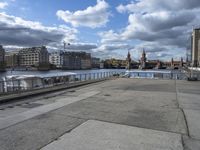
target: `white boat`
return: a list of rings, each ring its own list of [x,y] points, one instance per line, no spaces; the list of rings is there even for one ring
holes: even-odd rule
[[[13,75],[7,76],[3,78],[3,83],[2,87],[4,87],[5,88],[1,90],[5,92],[17,91],[33,89],[37,89],[41,88],[48,87],[56,85],[63,84],[72,80],[74,80],[76,73],[68,72],[62,72],[58,73],[51,73],[43,75]]]

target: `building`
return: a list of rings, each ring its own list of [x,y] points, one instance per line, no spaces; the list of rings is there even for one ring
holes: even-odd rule
[[[144,49],[142,55],[142,56],[140,60],[140,67],[138,68],[142,69],[146,69],[147,66],[146,65],[147,58],[146,57],[146,53]]]
[[[0,71],[5,71],[5,50],[4,50],[2,45],[0,45]]]
[[[100,58],[93,57],[91,58],[92,68],[100,68]]]
[[[20,66],[25,67],[36,67],[40,70],[45,70],[49,69],[49,54],[46,47],[44,46],[40,47],[36,47],[28,48],[24,48],[19,50],[19,60],[20,60],[19,62]]]
[[[72,52],[66,51],[68,52],[64,52],[63,55],[63,63],[62,68],[65,69],[73,70],[84,69],[91,69],[91,55],[90,53],[82,52]]]
[[[55,65],[56,68],[62,68],[63,62],[63,51],[59,50],[60,51],[55,51],[51,53],[50,52],[49,59],[50,64]]]
[[[194,29],[192,33],[191,43],[192,59],[192,66],[196,67],[199,66],[200,66],[200,28],[196,29]]]
[[[116,69],[125,69],[127,66],[127,60],[124,60],[112,58],[110,59],[108,59],[104,60],[104,68],[109,69],[111,68]]]
[[[80,53],[81,63],[81,69],[91,69],[92,66],[91,61],[91,54],[89,53],[82,52]]]
[[[147,62],[146,54],[147,53],[143,50],[141,58],[139,64],[140,62],[139,67],[139,69],[167,69],[165,68],[170,69],[178,69],[182,68],[185,63],[183,60],[183,59],[182,57],[180,61],[175,61],[174,62],[173,57],[170,62],[163,62],[159,60],[148,60]]]
[[[8,68],[14,68],[19,66],[19,53],[18,55],[19,51],[9,51],[11,52],[6,52],[5,55],[5,60],[7,69]]]
[[[127,59],[127,69],[130,70],[131,68],[131,56],[129,50],[127,56],[127,57],[126,61]]]

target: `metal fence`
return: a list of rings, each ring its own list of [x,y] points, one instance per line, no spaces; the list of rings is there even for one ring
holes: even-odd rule
[[[103,72],[93,73],[79,74],[63,76],[47,77],[42,78],[37,76],[35,77],[19,79],[5,79],[1,81],[0,82],[0,95],[1,95],[20,92],[29,91],[46,88],[62,85],[67,86],[75,83],[79,83],[83,82],[88,81],[100,80],[112,77],[121,74],[125,74],[120,72],[120,73],[113,71],[115,72]]]
[[[29,91],[57,86],[62,85],[66,86],[71,85],[75,83],[79,83],[87,81],[101,80],[115,76],[125,77],[132,78],[146,78],[150,79],[177,80],[187,80],[191,79],[200,80],[200,74],[198,73],[194,73],[192,74],[179,72],[173,73],[175,72],[169,73],[148,72],[128,72],[130,73],[124,72],[119,72],[116,71],[112,72],[103,72],[95,73],[79,74],[63,76],[47,77],[43,78],[39,77],[31,78],[25,78],[16,80],[12,79],[1,81],[0,82],[0,95],[9,94],[20,92]]]
[[[126,72],[123,77],[136,78],[142,78],[155,79],[172,80],[187,80],[191,79],[200,80],[200,73],[196,73],[190,74],[192,73],[175,72],[166,73],[158,72]]]

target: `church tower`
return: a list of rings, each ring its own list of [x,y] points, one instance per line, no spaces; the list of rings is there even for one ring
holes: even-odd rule
[[[128,52],[127,57],[126,61],[127,59],[127,69],[130,70],[131,68],[131,55],[129,51]]]
[[[142,56],[140,62],[141,62],[140,67],[140,69],[145,69],[146,67],[146,62],[147,58],[146,57],[146,53],[144,49],[143,50]]]

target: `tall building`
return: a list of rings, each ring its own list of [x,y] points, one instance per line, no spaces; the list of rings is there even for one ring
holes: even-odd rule
[[[2,45],[0,45],[0,71],[5,71],[5,50],[4,50]]]
[[[91,61],[91,55],[92,54],[83,52],[80,54],[81,62],[81,69],[91,69],[92,66]]]
[[[63,55],[63,63],[62,68],[65,69],[69,69],[73,70],[76,69],[74,70],[81,69],[90,69],[91,67],[91,57],[90,53],[80,52],[72,52],[66,51],[68,52],[64,52]]]
[[[81,60],[79,56],[78,56],[76,52],[64,52],[63,55],[63,63],[62,68],[65,69],[72,70],[76,70],[81,69]]]
[[[36,67],[40,68],[41,67],[45,69],[48,67],[49,67],[49,54],[46,47],[44,46],[40,47],[24,48],[20,50],[19,51],[19,57],[20,61],[19,62],[20,66],[27,66],[25,67],[29,66]]]
[[[50,52],[49,59],[50,64],[52,64],[56,66],[56,68],[61,68],[63,64],[63,54],[64,52],[60,50],[59,51],[55,51],[51,53]]]
[[[9,51],[11,52],[7,52],[6,51],[5,56],[6,67],[11,68],[13,68],[19,66],[19,54],[18,56],[19,51]]]
[[[192,39],[191,37],[192,41],[191,45],[192,57],[192,66],[196,67],[199,66],[200,66],[200,28],[196,29],[194,29],[192,33]]]

